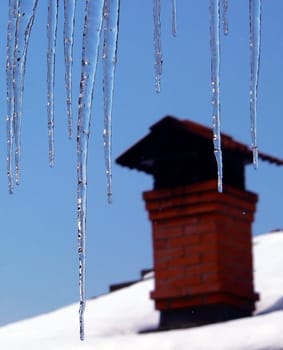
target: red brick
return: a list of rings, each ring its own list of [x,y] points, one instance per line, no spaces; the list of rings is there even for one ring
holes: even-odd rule
[[[184,255],[185,251],[184,247],[176,247],[174,248],[168,248],[164,250],[158,250],[154,251],[154,259],[156,259],[156,261],[169,261],[171,258],[176,257],[180,257]]]
[[[193,285],[197,285],[201,284],[201,280],[200,276],[195,274],[185,278],[181,278],[170,280],[168,281],[170,286],[172,285],[174,287],[181,288],[185,286],[189,288],[189,287]]]
[[[222,281],[223,290],[232,294],[235,295],[243,297],[251,297],[253,294],[253,286],[252,281],[245,281],[238,279],[240,280],[230,280],[226,279]]]
[[[151,297],[154,299],[162,299],[174,297],[180,297],[181,295],[179,288],[169,287],[170,286],[165,286],[161,288],[163,289],[157,289],[152,292],[151,293]]]
[[[213,203],[202,203],[204,204],[186,206],[182,206],[171,208],[169,208],[161,210],[149,211],[149,216],[152,221],[160,221],[166,219],[176,218],[181,217],[186,217],[200,215],[208,213],[215,213],[220,212],[220,209],[217,204]],[[226,214],[225,210],[223,209],[224,210],[224,214]]]
[[[220,292],[221,290],[221,284],[217,282],[213,282],[213,283],[206,284],[202,284],[193,286],[186,288],[184,288],[183,293],[184,293],[183,295],[187,293],[189,295],[195,295],[209,293],[216,292]]]
[[[153,243],[154,245],[154,250],[165,250],[167,249],[169,245],[168,244],[168,239],[156,239],[156,241],[155,239]]]
[[[200,275],[201,282],[204,284],[208,284],[212,283],[217,282],[219,283],[220,281],[220,277],[218,272],[210,272],[208,273],[204,273]]]
[[[184,246],[185,247],[198,244],[200,239],[200,236],[197,234],[192,234],[194,235],[187,236],[183,236],[171,238],[168,242],[169,246],[173,248],[174,247]]]
[[[201,236],[201,243],[204,244],[217,244],[215,243],[219,240],[219,236],[218,232],[214,231],[208,231],[210,232],[203,233],[199,236]]]
[[[243,304],[243,300],[240,299],[234,296],[224,293],[211,293],[213,294],[209,294],[205,295],[204,302],[206,304],[218,304],[218,303],[231,305],[243,308],[246,306],[245,301]]]
[[[219,250],[219,256],[221,257],[221,261],[223,261],[223,263],[230,263],[228,262],[237,263],[248,263],[248,264],[252,262],[252,251],[243,245],[238,244],[232,245],[234,244],[228,244],[224,242],[220,242],[218,252]],[[251,268],[250,267],[249,264],[247,267]]]
[[[162,225],[161,225],[158,227],[155,226],[153,229],[153,235],[154,239],[165,239],[169,238],[173,236],[181,236],[183,233],[183,228],[180,226]]]
[[[217,255],[218,257],[218,252],[214,245],[212,244],[198,244],[200,245],[190,246],[186,247],[185,249],[186,255],[199,255],[200,259],[200,263],[211,262],[209,261],[214,261],[218,260]],[[215,259],[204,259],[208,256],[213,257],[215,257]]]
[[[244,309],[252,311],[254,310],[254,300],[247,300],[224,293],[206,293],[201,295],[195,296],[188,296],[184,297],[174,298],[159,299],[155,300],[155,305],[157,310],[175,309],[189,307],[193,307],[201,305],[220,304],[226,304],[235,306]]]
[[[217,251],[203,251],[200,256],[200,259],[201,263],[205,264],[206,263],[210,263],[212,262],[217,263],[219,259],[219,255]]]
[[[170,308],[176,309],[181,308],[198,306],[203,304],[203,296],[201,295],[199,296],[181,297],[177,299],[178,298],[173,299],[169,301]]]
[[[200,264],[196,265],[186,266],[185,273],[187,274],[196,273],[201,274],[205,273],[218,272],[219,269],[217,264],[215,263],[206,263],[204,264]]]
[[[155,272],[155,276],[156,280],[161,280],[168,279],[168,280],[173,278],[185,276],[188,274],[185,274],[185,268],[173,267],[169,267],[171,268],[161,269],[156,269]]]
[[[155,301],[155,309],[158,310],[166,310],[170,308],[171,302],[170,304],[170,299],[155,299],[151,294],[151,299],[154,299]]]
[[[174,257],[173,256],[170,260],[170,266],[182,266],[195,265],[200,263],[200,255],[198,254],[191,254],[189,255]]]
[[[208,233],[216,231],[215,225],[209,222],[201,222],[197,224],[189,224],[185,226],[183,231],[185,236],[186,235],[197,234],[201,235],[205,233]]]

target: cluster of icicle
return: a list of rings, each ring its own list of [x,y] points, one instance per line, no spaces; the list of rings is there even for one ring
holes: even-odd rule
[[[217,165],[218,179],[218,191],[222,193],[223,187],[222,180],[223,178],[221,140],[221,120],[220,97],[220,76],[221,54],[221,32],[220,28],[222,22],[223,31],[224,35],[228,35],[229,31],[228,24],[228,16],[229,0],[209,0],[210,24],[210,41],[211,63],[212,121],[213,139],[214,153]],[[249,17],[250,39],[250,126],[254,168],[258,168],[258,150],[256,132],[257,108],[257,102],[261,41],[261,0],[249,0]],[[159,0],[153,0],[154,28],[155,66],[155,82],[156,92],[160,92],[160,85],[162,70],[161,30],[160,11],[161,5]],[[175,37],[176,34],[176,0],[172,0],[172,32]]]
[[[112,105],[117,49],[120,0],[85,0],[85,11],[82,44],[80,91],[78,102],[77,142],[77,177],[78,181],[77,190],[78,236],[79,274],[80,306],[79,311],[80,333],[80,339],[84,340],[84,314],[86,298],[85,283],[86,234],[87,196],[87,171],[88,143],[90,130],[92,105],[99,50],[102,41],[103,51],[102,56],[103,64],[104,118],[104,140],[108,201],[111,202],[112,191],[111,180],[111,127]],[[38,4],[38,0],[9,0],[9,15],[7,33],[7,56],[6,65],[7,87],[7,168],[9,192],[14,193],[14,177],[17,185],[20,181],[21,127],[23,94],[26,59],[30,35]],[[47,63],[47,115],[48,127],[49,163],[52,168],[55,160],[54,141],[54,99],[55,65],[57,34],[59,0],[47,0],[47,38],[48,44],[46,57]],[[73,119],[72,114],[72,68],[76,4],[77,0],[64,0],[64,39],[65,77],[68,126],[69,137],[72,137]]]
[[[87,170],[88,148],[91,120],[91,114],[95,80],[100,47],[102,42],[104,109],[104,148],[106,169],[108,202],[112,199],[111,168],[112,106],[119,26],[120,0],[85,0],[84,25],[83,29],[80,92],[78,100],[77,137],[77,199],[79,274],[80,306],[79,311],[80,333],[80,339],[84,340],[84,314],[86,299],[85,274],[86,250],[87,183]],[[14,182],[19,185],[20,179],[21,131],[24,83],[26,60],[30,36],[33,25],[38,4],[38,0],[9,0],[8,12],[6,73],[7,81],[7,171],[9,192],[14,193]],[[227,18],[228,0],[209,0],[210,16],[211,74],[213,117],[213,135],[214,151],[218,168],[218,190],[222,192],[222,166],[220,120],[220,33],[221,13],[222,18],[224,34],[228,34],[228,23]],[[49,163],[52,168],[55,160],[54,141],[54,98],[55,64],[59,0],[47,0],[47,38],[48,44],[46,57],[47,65],[47,115],[48,127]],[[257,164],[256,117],[258,78],[260,55],[261,0],[249,0],[250,18],[250,41],[251,63],[250,92],[250,105],[252,144],[255,168]],[[64,0],[64,45],[66,100],[66,110],[69,138],[73,135],[72,86],[72,71],[75,19],[77,0]],[[153,18],[155,58],[155,91],[160,93],[160,86],[162,70],[161,25],[161,0],[153,0]],[[172,0],[172,34],[176,37],[176,0]]]

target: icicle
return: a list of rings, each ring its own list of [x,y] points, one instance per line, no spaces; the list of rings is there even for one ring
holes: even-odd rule
[[[223,31],[224,35],[228,35],[229,31],[228,21],[228,17],[227,14],[229,5],[228,0],[222,0],[222,17],[223,27]]]
[[[85,19],[83,36],[82,61],[79,102],[77,136],[77,176],[78,186],[77,190],[78,236],[79,272],[80,304],[79,314],[80,316],[80,339],[84,341],[84,315],[86,299],[85,284],[85,280],[86,240],[86,226],[87,204],[87,170],[88,144],[90,128],[92,102],[96,72],[100,39],[103,16],[103,10],[104,0],[99,0],[95,1],[85,0]]]
[[[68,126],[68,130],[69,138],[72,138],[72,130],[73,126],[72,113],[72,74],[73,52],[74,34],[75,16],[76,4],[77,0],[64,0],[64,47],[65,69],[65,84],[67,96],[67,106]]]
[[[117,58],[118,30],[119,32],[119,20],[120,0],[105,0],[104,7],[104,34],[103,57],[103,80],[104,102],[104,130],[103,134],[104,138],[104,152],[106,169],[108,202],[112,203],[112,129],[112,114],[113,96],[114,88],[115,70]]]
[[[259,76],[260,59],[261,39],[261,0],[249,0],[250,36],[250,109],[251,131],[252,144],[253,158],[253,163],[255,170],[258,166],[258,151],[256,129],[257,107],[258,82]]]
[[[177,31],[177,21],[176,12],[177,14],[176,7],[176,0],[172,0],[172,34],[175,38]]]
[[[15,12],[17,17],[16,22],[13,58],[13,103],[13,130],[15,141],[15,158],[16,180],[16,184],[19,184],[20,180],[20,168],[21,146],[21,133],[22,111],[24,83],[26,59],[30,35],[34,20],[36,8],[37,8],[38,0],[30,1],[18,0],[14,2],[15,8]]]
[[[47,103],[48,125],[48,133],[49,155],[49,163],[50,167],[54,166],[55,151],[54,150],[54,94],[55,72],[55,56],[56,48],[57,32],[58,14],[58,10],[59,0],[48,0],[48,8],[47,31],[48,48],[47,53]]]
[[[6,125],[7,137],[7,165],[8,187],[9,193],[13,193],[13,169],[12,165],[14,136],[13,129],[13,120],[14,104],[13,81],[13,67],[14,61],[13,57],[15,38],[16,25],[17,11],[17,0],[9,0],[8,18],[7,35],[6,60],[6,89],[7,97],[6,95],[7,107]]]
[[[153,8],[154,30],[154,37],[155,59],[155,88],[156,92],[160,93],[160,82],[162,71],[162,59],[161,38],[161,24],[160,17],[161,7],[160,0],[153,0]]]
[[[220,76],[220,0],[210,0],[210,14],[211,18],[210,23],[210,35],[211,57],[211,75],[212,95],[213,117],[213,135],[214,153],[216,158],[218,171],[218,191],[222,193],[222,155],[221,144],[220,111],[220,98],[219,94]]]

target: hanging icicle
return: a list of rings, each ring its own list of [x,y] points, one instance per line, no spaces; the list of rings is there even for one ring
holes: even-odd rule
[[[213,125],[213,136],[214,152],[217,164],[218,178],[218,191],[222,193],[222,161],[221,138],[220,113],[220,96],[219,92],[220,80],[220,0],[210,0],[210,36],[211,58],[211,85],[212,89]]]
[[[172,0],[172,35],[175,37],[177,33],[177,15],[176,4],[176,0]]]
[[[103,81],[104,103],[104,129],[103,133],[104,141],[104,153],[106,169],[107,183],[107,190],[108,202],[112,203],[112,111],[114,87],[115,71],[117,56],[117,50],[119,26],[119,22],[120,0],[105,0],[103,16],[104,14],[104,33],[103,56]]]
[[[73,53],[74,36],[75,18],[76,4],[77,0],[64,0],[64,48],[65,70],[65,83],[67,98],[66,97],[67,108],[68,130],[68,134],[70,139],[72,138],[73,128],[72,105],[72,75]]]
[[[59,0],[48,0],[48,9],[47,32],[47,39],[48,43],[47,56],[47,103],[48,125],[48,134],[49,156],[49,162],[50,168],[54,166],[55,153],[54,146],[54,95],[55,73],[55,60],[56,48],[57,32],[58,16],[58,12]]]
[[[6,90],[7,112],[6,121],[7,143],[7,167],[8,185],[9,193],[13,193],[14,184],[13,177],[13,165],[12,167],[13,151],[14,136],[13,125],[14,102],[13,83],[13,74],[14,56],[13,58],[16,27],[17,11],[17,0],[9,0],[8,18],[7,35],[6,60]]]
[[[253,163],[255,170],[258,166],[258,156],[257,133],[257,104],[258,86],[260,63],[261,37],[261,0],[249,0],[249,10],[250,32],[250,111],[251,133],[252,143],[253,159]]]
[[[222,2],[222,15],[223,31],[224,35],[228,35],[229,31],[228,18],[228,14],[229,0],[221,0]]]
[[[77,194],[78,235],[79,272],[80,304],[79,314],[80,328],[80,339],[84,341],[84,315],[86,299],[85,282],[85,275],[86,269],[85,265],[86,255],[86,227],[87,205],[87,173],[88,143],[90,130],[92,102],[97,65],[101,31],[102,25],[104,0],[99,0],[95,1],[85,0],[85,18],[83,35],[82,58],[80,89],[78,117],[77,136],[77,179],[78,183]]]
[[[155,58],[155,62],[154,66],[155,70],[155,88],[156,92],[160,93],[160,83],[162,72],[162,59],[161,38],[161,22],[160,18],[161,12],[161,7],[160,0],[153,0],[153,8],[154,30],[154,38]]]
[[[15,160],[16,184],[20,184],[20,169],[21,147],[21,134],[22,112],[24,84],[26,61],[30,35],[34,20],[36,8],[37,8],[38,0],[28,2],[18,0],[14,1],[9,1],[9,15],[7,37],[6,79],[7,81],[7,132],[7,169],[9,192],[13,193],[13,171],[12,167],[13,147],[13,143],[15,143]]]

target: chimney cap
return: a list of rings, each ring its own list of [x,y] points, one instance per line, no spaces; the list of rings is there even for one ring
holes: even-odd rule
[[[188,120],[181,120],[171,116],[166,116],[150,127],[150,132],[117,158],[116,162],[121,165],[153,175],[155,182],[155,188],[172,186],[198,182],[217,177],[216,163],[213,152],[212,129],[198,123]],[[226,180],[233,185],[233,178],[238,177],[236,186],[244,188],[244,166],[252,163],[252,152],[248,146],[235,140],[227,134],[221,133],[221,137],[224,179],[226,173]],[[263,153],[259,151],[259,158],[265,161],[278,165],[283,165],[283,160]],[[203,178],[205,172],[205,178]]]

